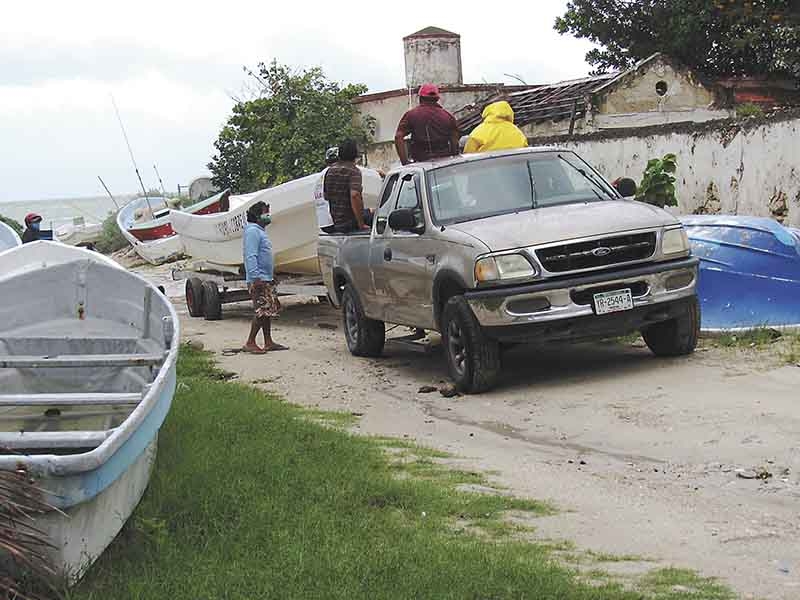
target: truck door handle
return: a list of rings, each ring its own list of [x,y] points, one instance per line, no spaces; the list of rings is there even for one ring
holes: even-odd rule
[[[391,248],[387,247],[388,248],[385,248],[383,256],[385,261],[391,261],[392,259],[393,254]]]

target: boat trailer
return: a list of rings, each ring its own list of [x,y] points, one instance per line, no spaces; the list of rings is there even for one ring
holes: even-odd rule
[[[173,269],[171,273],[174,281],[185,280],[185,298],[189,314],[193,317],[202,317],[208,320],[222,320],[222,304],[250,301],[250,296],[243,272],[233,269],[224,269],[219,266],[205,262],[196,262],[190,268]],[[279,296],[304,296],[317,297],[320,302],[328,301],[328,293],[320,275],[306,276],[285,275],[279,279],[277,291]]]

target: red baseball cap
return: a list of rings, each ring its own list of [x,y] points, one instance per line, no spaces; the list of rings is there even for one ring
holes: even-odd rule
[[[25,216],[24,221],[27,225],[33,222],[41,222],[43,218],[39,215],[35,213],[30,213]]]
[[[419,96],[424,97],[434,98],[439,99],[440,95],[438,87],[435,84],[427,83],[421,86],[419,90]]]

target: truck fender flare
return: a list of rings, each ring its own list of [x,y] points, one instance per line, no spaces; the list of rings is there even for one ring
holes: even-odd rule
[[[453,295],[453,290],[467,291],[470,287],[464,281],[462,276],[456,271],[449,269],[444,269],[438,273],[435,277],[433,285],[433,294],[434,316],[435,323],[439,326],[441,314],[447,298]],[[448,297],[443,299],[443,294]]]

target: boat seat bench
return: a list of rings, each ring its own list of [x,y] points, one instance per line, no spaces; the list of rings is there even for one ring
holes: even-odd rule
[[[0,368],[49,368],[102,367],[119,367],[152,366],[160,365],[164,361],[166,354],[134,354],[112,355],[72,355],[48,356],[0,356]]]
[[[31,406],[79,406],[102,405],[137,405],[142,399],[142,393],[52,393],[50,394],[0,394],[0,407]]]

